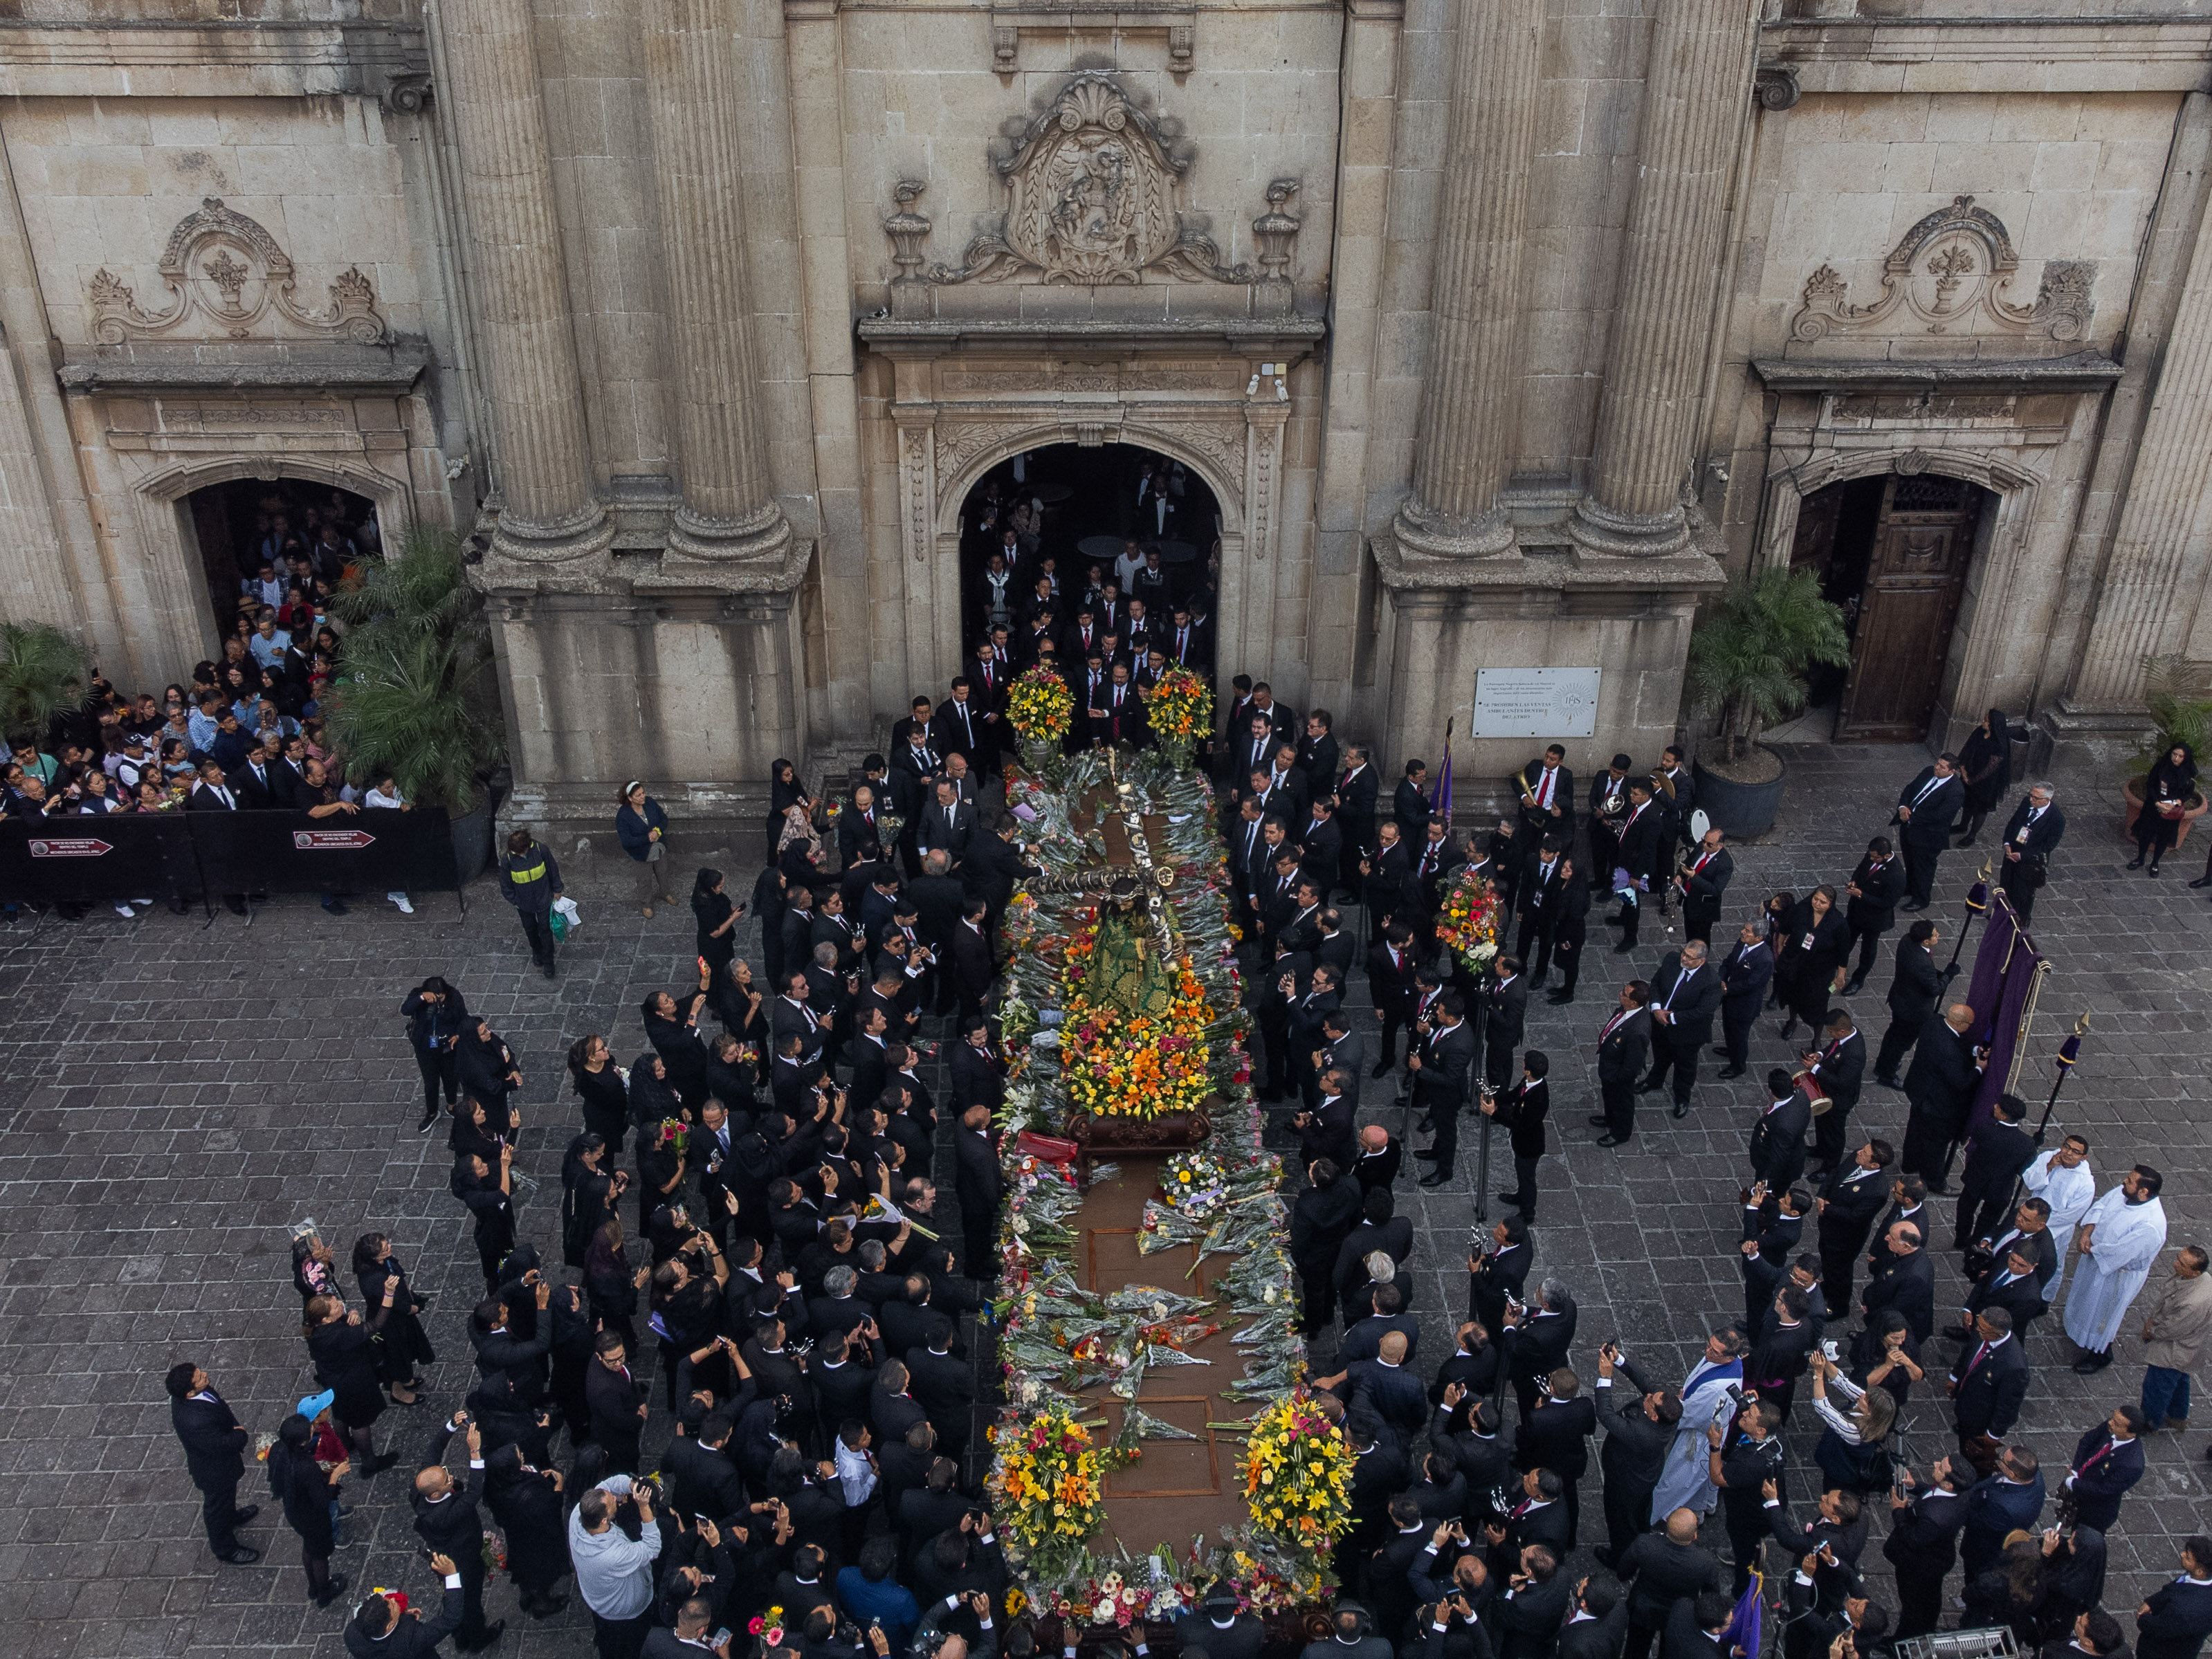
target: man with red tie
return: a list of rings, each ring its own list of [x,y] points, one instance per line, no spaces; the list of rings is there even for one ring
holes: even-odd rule
[[[1733,875],[1733,858],[1724,846],[1724,833],[1718,828],[1708,829],[1692,858],[1674,878],[1680,892],[1685,937],[1708,945],[1720,914],[1722,896]]]
[[[1565,750],[1556,744],[1548,746],[1540,760],[1531,762],[1515,779],[1520,795],[1523,823],[1538,835],[1557,833],[1571,843],[1574,824],[1574,782],[1572,771],[1564,765]]]
[[[1173,665],[1202,672],[1206,660],[1202,632],[1193,621],[1188,605],[1179,604],[1174,609],[1171,624],[1164,633],[1161,646],[1169,662]]]
[[[1970,1344],[1947,1380],[1946,1390],[1953,1398],[1958,1442],[1962,1454],[1986,1477],[1995,1472],[2002,1439],[2015,1423],[2027,1390],[2030,1371],[2019,1344],[2013,1337],[2012,1317],[2004,1308],[1986,1307],[1976,1316],[1976,1341]]]
[[[1620,994],[1618,1007],[1601,1029],[1598,1041],[1598,1073],[1605,1112],[1589,1118],[1592,1124],[1606,1129],[1596,1145],[1609,1147],[1624,1145],[1633,1137],[1635,1089],[1650,1048],[1650,985],[1640,979],[1625,984]]]

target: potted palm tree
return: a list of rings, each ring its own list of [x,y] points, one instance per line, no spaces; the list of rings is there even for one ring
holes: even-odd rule
[[[1735,839],[1755,836],[1771,828],[1779,807],[1786,776],[1781,756],[1757,742],[1760,729],[1804,705],[1808,672],[1814,664],[1849,662],[1850,647],[1841,608],[1822,597],[1817,578],[1810,572],[1775,568],[1735,579],[1710,608],[1692,635],[1688,653],[1687,684],[1695,703],[1713,714],[1720,752],[1710,761],[1701,757],[1694,769],[1698,803],[1712,823]]]
[[[82,647],[67,634],[47,623],[0,623],[0,731],[12,744],[28,741],[46,746],[55,717],[81,705],[91,671]]]
[[[2177,655],[2153,655],[2143,659],[2146,674],[2145,702],[2154,727],[2151,738],[2130,757],[2122,788],[2126,804],[2124,836],[2131,840],[2143,805],[2147,775],[2151,766],[2178,746],[2185,745],[2199,766],[2204,765],[2208,743],[2212,743],[2212,699],[2204,696],[2202,668]],[[2175,846],[2185,841],[2191,826],[2206,812],[2208,802],[2200,790],[2190,795],[2176,826]]]
[[[451,532],[416,528],[404,535],[397,557],[367,560],[333,598],[333,610],[349,626],[339,669],[324,707],[328,732],[352,768],[389,768],[404,798],[421,806],[443,808],[450,816],[457,866],[465,883],[481,872],[489,858],[490,804],[484,780],[504,750],[504,738],[489,628],[480,596],[467,584],[459,541]]]

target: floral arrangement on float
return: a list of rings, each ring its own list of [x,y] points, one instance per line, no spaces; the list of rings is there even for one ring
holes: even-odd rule
[[[1342,1433],[1322,1412],[1303,1386],[1273,1403],[1252,1419],[1244,1462],[1247,1501],[1255,1526],[1298,1552],[1321,1560],[1353,1523],[1349,1492],[1354,1456]]]
[[[1180,665],[1164,671],[1145,696],[1146,721],[1151,736],[1160,745],[1170,764],[1186,768],[1197,743],[1210,734],[1215,699],[1210,684],[1200,676]]]
[[[1064,1088],[1071,1108],[1094,1115],[1146,1120],[1197,1109],[1215,1090],[1209,1034],[1217,1014],[1187,954],[1158,966],[1158,984],[1136,1012],[1092,1000],[1085,991],[1100,928],[1096,909],[1064,945],[1060,1055]]]
[[[1437,937],[1468,971],[1480,974],[1498,955],[1499,903],[1488,879],[1463,868],[1455,878],[1446,893],[1435,927]]]
[[[988,1482],[994,1515],[1033,1563],[1048,1572],[1054,1556],[1083,1552],[1087,1540],[1103,1525],[1103,1474],[1120,1457],[1091,1444],[1089,1428],[1065,1407],[1047,1407],[1030,1418],[994,1425],[988,1432],[997,1450]]]
[[[1023,746],[1024,763],[1032,771],[1039,770],[1051,747],[1065,740],[1073,729],[1074,691],[1061,677],[1042,664],[1036,664],[1015,677],[1008,689],[1006,708],[1008,721]]]

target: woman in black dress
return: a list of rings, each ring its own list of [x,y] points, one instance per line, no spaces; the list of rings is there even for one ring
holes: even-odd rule
[[[471,1094],[456,1109],[449,1135],[449,1147],[459,1157],[471,1155],[483,1158],[487,1164],[497,1164],[504,1138],[493,1128],[488,1109],[482,1101]]]
[[[637,1352],[636,1334],[632,1317],[637,1305],[637,1293],[647,1277],[648,1269],[631,1267],[624,1246],[623,1231],[619,1217],[612,1216],[597,1230],[587,1249],[583,1270],[591,1308],[605,1328],[620,1333],[627,1350],[634,1354]]]
[[[2177,844],[2182,814],[2194,794],[2197,769],[2190,745],[2178,743],[2150,767],[2142,787],[2142,805],[2134,829],[2139,853],[2127,866],[2130,870],[2142,867],[2148,859],[2149,876],[2157,877],[2163,853]]]
[[[1779,961],[1789,917],[1796,902],[1794,894],[1786,890],[1771,894],[1763,905],[1759,924],[1764,929],[1765,943],[1775,959]],[[1772,1008],[1781,1006],[1781,986],[1778,976],[1771,981],[1766,1006]]]
[[[804,806],[811,817],[814,805],[789,760],[779,757],[772,764],[771,803],[765,821],[767,858],[771,861],[775,860],[788,810],[794,805]]]
[[[2045,1598],[2041,1611],[2039,1639],[2045,1642],[2068,1638],[2078,1616],[2101,1605],[2107,1571],[2107,1546],[2104,1534],[2097,1528],[2077,1526],[2045,1534],[2040,1543]]]
[[[1815,1040],[1822,1034],[1827,1019],[1829,995],[1841,986],[1852,938],[1832,885],[1822,884],[1790,909],[1774,974],[1785,1017],[1779,1035],[1787,1041],[1800,1019],[1807,1023]]]
[[[312,1453],[313,1429],[308,1419],[295,1411],[282,1422],[268,1457],[267,1477],[272,1495],[281,1503],[286,1522],[301,1538],[302,1564],[312,1597],[319,1607],[327,1607],[347,1586],[346,1577],[330,1571],[330,1559],[336,1547],[332,1515],[338,1481],[351,1468],[345,1462],[325,1473]]]
[[[685,1116],[680,1100],[669,1082],[665,1064],[659,1052],[649,1050],[636,1057],[630,1072],[628,1088],[630,1124],[641,1130],[647,1126],[672,1120],[681,1121]]]
[[[2034,1650],[2040,1613],[2045,1598],[2040,1540],[2033,1534],[2006,1546],[1997,1565],[1968,1579],[1965,1586],[1962,1629],[2008,1626],[2023,1650]]]
[[[385,1408],[385,1397],[378,1378],[374,1342],[389,1316],[401,1285],[398,1277],[388,1277],[380,1299],[365,1324],[360,1313],[349,1311],[334,1297],[317,1297],[306,1310],[304,1332],[318,1382],[334,1394],[331,1415],[353,1449],[363,1456],[360,1472],[365,1479],[397,1462],[397,1454],[375,1455],[373,1443],[373,1425]]]
[[[582,1103],[584,1127],[602,1137],[618,1158],[629,1125],[629,1090],[605,1040],[596,1034],[588,1034],[572,1045],[567,1059],[575,1092]]]
[[[365,1306],[375,1307],[382,1303],[386,1280],[396,1279],[400,1285],[383,1328],[379,1369],[393,1401],[403,1407],[418,1404],[417,1390],[422,1386],[417,1366],[434,1362],[436,1356],[419,1315],[429,1306],[428,1299],[416,1296],[407,1283],[404,1267],[393,1254],[388,1237],[378,1232],[363,1233],[354,1247],[352,1262]]]
[[[507,1443],[489,1453],[486,1460],[484,1503],[506,1535],[507,1566],[519,1590],[521,1609],[534,1619],[561,1612],[568,1598],[551,1595],[550,1590],[570,1571],[562,1498],[562,1480],[558,1470],[538,1470],[526,1461],[520,1446]]]
[[[647,1230],[653,1210],[659,1205],[681,1201],[677,1191],[682,1184],[684,1170],[680,1133],[667,1133],[661,1125],[650,1123],[641,1129],[637,1144],[636,1160],[638,1172],[639,1222],[641,1233]]]
[[[696,950],[709,972],[708,1004],[726,1024],[730,1023],[731,988],[729,975],[735,951],[734,928],[744,910],[726,894],[722,873],[708,867],[697,872],[690,902],[696,922]]]
[[[781,929],[788,908],[786,899],[787,878],[773,861],[757,878],[750,907],[760,925],[764,971],[769,985],[783,982]]]
[[[1983,721],[1968,737],[1960,753],[1960,771],[1966,783],[1959,847],[1972,846],[1986,817],[2003,800],[2011,781],[2011,740],[2004,711],[2000,708],[1987,709]]]
[[[1853,1340],[1847,1357],[1850,1378],[1862,1389],[1880,1388],[1890,1395],[1901,1413],[1907,1401],[1914,1382],[1924,1379],[1925,1373],[1919,1363],[1919,1346],[1904,1315],[1893,1309],[1886,1309],[1869,1321]]]
[[[562,1172],[563,1190],[562,1218],[564,1262],[572,1268],[583,1267],[589,1243],[601,1224],[615,1214],[620,1193],[628,1180],[624,1172],[609,1172],[605,1166],[609,1144],[603,1136],[588,1130],[573,1139],[564,1156]]]
[[[489,1018],[477,1016],[468,1022],[457,1047],[459,1085],[462,1092],[483,1101],[495,1133],[507,1133],[514,1125],[507,1101],[521,1082],[520,1069],[508,1046],[492,1031]]]
[[[441,977],[433,975],[406,997],[400,1012],[408,1019],[410,1039],[422,1079],[425,1093],[423,1115],[417,1131],[425,1133],[436,1118],[441,1088],[448,1109],[457,1101],[459,1082],[456,1048],[462,1034],[470,1024],[463,998]]]

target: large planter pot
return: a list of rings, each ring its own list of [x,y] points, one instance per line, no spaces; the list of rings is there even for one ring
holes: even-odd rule
[[[1774,779],[1763,783],[1742,784],[1711,772],[1701,763],[1693,767],[1696,806],[1705,812],[1710,822],[1732,840],[1751,839],[1766,832],[1776,820],[1786,783],[1786,767],[1779,755],[1770,750],[1778,769]]]
[[[2123,790],[2126,808],[2123,829],[2124,839],[2132,842],[2144,805],[2141,791],[2142,779],[2130,778],[2124,782]],[[2209,803],[2202,794],[2193,794],[2191,798],[2195,804],[2185,808],[2176,825],[2176,848],[2186,842],[2191,827],[2207,812]]]
[[[492,812],[488,800],[475,810],[452,818],[448,823],[459,884],[465,885],[482,874],[490,861]]]

